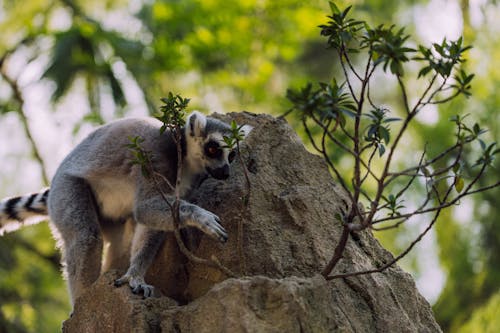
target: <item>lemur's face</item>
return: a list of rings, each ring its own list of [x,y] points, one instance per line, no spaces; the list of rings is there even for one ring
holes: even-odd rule
[[[208,174],[217,179],[227,179],[230,174],[230,169],[229,164],[234,160],[236,153],[234,150],[231,150],[226,146],[221,133],[215,133],[209,136],[205,143],[203,148],[205,169]]]
[[[186,161],[189,165],[191,172],[199,174],[205,173],[217,179],[227,179],[230,174],[230,165],[236,155],[234,149],[229,148],[224,141],[224,136],[230,134],[230,128],[227,124],[211,118],[207,118],[203,115],[197,112],[193,112],[189,117],[186,126],[186,136],[187,150]]]

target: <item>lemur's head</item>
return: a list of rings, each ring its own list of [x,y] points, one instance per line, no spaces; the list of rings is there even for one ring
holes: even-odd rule
[[[185,128],[186,148],[187,151],[185,161],[190,172],[196,174],[201,174],[206,173],[217,179],[227,179],[230,174],[230,164],[234,159],[236,155],[236,151],[227,147],[223,139],[224,136],[229,136],[231,132],[230,126],[223,122],[213,118],[207,117],[197,111],[193,111],[188,117]],[[251,130],[251,126],[244,126],[242,129],[246,136]]]

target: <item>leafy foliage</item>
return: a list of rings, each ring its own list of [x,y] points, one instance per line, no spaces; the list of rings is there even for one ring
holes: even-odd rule
[[[115,46],[124,40],[115,34],[103,31],[97,25],[87,22],[73,25],[69,30],[61,32],[55,34],[55,44],[52,58],[48,67],[43,76],[55,82],[56,88],[53,94],[53,99],[56,101],[66,94],[72,85],[74,79],[80,75],[84,75],[89,83],[94,80],[103,80],[110,88],[113,99],[117,105],[125,106],[125,96],[120,81],[112,70],[112,63],[109,56],[106,57],[102,51],[106,46],[111,47]]]
[[[155,117],[163,123],[159,133],[163,133],[167,128],[174,130],[183,127],[185,124],[186,109],[191,99],[186,98],[182,98],[179,94],[174,96],[172,92],[169,92],[168,97],[161,98],[161,100],[164,104],[160,106],[160,110],[161,114]]]
[[[159,134],[163,134],[168,128],[174,135],[174,140],[180,140],[180,131],[185,124],[186,109],[189,103],[190,99],[169,92],[167,97],[160,98],[163,104],[160,108],[160,113],[155,117],[162,122]],[[148,178],[156,175],[153,168],[151,152],[146,150],[141,146],[145,139],[140,136],[129,137],[130,143],[126,146],[131,152],[133,156],[131,160],[132,164],[140,166],[142,175]]]
[[[338,50],[343,50],[351,41],[355,41],[359,35],[358,34],[362,27],[363,22],[346,17],[353,6],[349,6],[341,12],[334,2],[329,2],[332,13],[332,15],[328,17],[331,19],[327,25],[320,25],[321,31],[321,35],[328,37],[328,45]],[[358,52],[354,48],[348,50],[352,52]]]
[[[489,301],[488,303],[483,306],[479,312],[474,314],[466,323],[466,324],[456,332],[463,333],[486,332],[494,332],[500,325],[500,293],[497,292]]]
[[[328,279],[340,278],[383,271],[410,252],[413,247],[430,231],[443,210],[458,203],[463,197],[500,186],[498,181],[484,187],[475,187],[491,165],[493,158],[499,151],[494,149],[496,143],[486,144],[478,137],[486,132],[476,123],[471,127],[463,121],[464,117],[456,116],[450,119],[456,123],[455,143],[433,156],[427,156],[427,147],[419,153],[420,157],[417,163],[400,170],[395,169],[395,157],[401,149],[402,139],[415,122],[415,118],[426,105],[447,103],[462,94],[468,97],[467,88],[474,75],[467,75],[460,66],[464,62],[463,55],[470,47],[462,45],[462,37],[454,42],[444,41],[429,48],[418,46],[424,57],[409,57],[415,50],[404,45],[410,36],[404,34],[404,28],[396,29],[394,25],[386,29],[382,24],[373,30],[366,22],[349,18],[350,7],[341,12],[335,4],[331,3],[332,15],[328,24],[321,26],[321,34],[328,37],[327,44],[334,49],[342,66],[344,84],[339,87],[335,78],[332,85],[320,84],[320,89],[313,91],[311,83],[299,90],[289,90],[287,96],[293,105],[292,110],[299,117],[314,148],[323,156],[342,186],[349,194],[351,208],[342,219],[344,226],[343,232],[330,261],[321,273]],[[429,224],[403,252],[390,262],[380,267],[363,271],[330,274],[340,261],[350,233],[370,228],[376,230],[385,230],[398,227],[413,217],[421,215],[429,219]],[[381,63],[384,73],[389,68],[397,81],[404,107],[403,112],[384,107],[370,95],[370,86],[374,73]],[[426,61],[430,64],[419,72],[418,79],[430,73],[432,77],[422,95],[414,97],[417,102],[411,105],[406,84],[402,79],[405,64],[411,61]],[[470,165],[471,156],[465,148],[478,141],[483,152],[474,165],[480,169],[468,174],[468,183],[461,165]],[[350,160],[352,167],[352,172],[342,172],[332,160],[330,150],[341,149]],[[356,68],[350,58],[359,51],[365,52],[363,72]],[[421,193],[415,208],[402,205],[409,193]],[[460,79],[460,85],[448,84],[447,80],[455,73]],[[456,89],[453,94],[441,99],[437,96],[449,89]],[[389,124],[394,122],[400,123],[393,136]],[[340,116],[341,111],[351,116],[348,120]],[[352,48],[353,41],[359,41],[357,51]],[[389,210],[388,217],[381,217],[384,210]],[[425,180],[425,187],[422,193],[421,180]],[[392,114],[403,114],[402,118],[390,116]],[[320,129],[314,133],[310,124]],[[341,91],[344,85],[348,87],[348,92]],[[378,150],[380,160],[376,160],[375,154]],[[368,207],[366,212],[359,207]],[[386,156],[386,145],[390,149]]]
[[[346,122],[345,116],[354,117],[356,108],[351,96],[345,90],[345,85],[338,85],[335,79],[330,84],[324,83],[320,83],[318,88],[313,91],[313,86],[310,82],[303,88],[298,91],[291,89],[287,89],[287,98],[294,103],[294,109],[300,112],[303,117],[316,117],[324,121],[329,121],[334,120],[338,122],[343,126]]]
[[[239,143],[244,140],[245,134],[242,128],[246,125],[237,125],[236,121],[233,120],[231,123],[231,133],[228,135],[224,135],[223,138],[225,144],[224,148],[234,149],[235,148],[239,148]]]
[[[421,54],[421,57],[416,57],[413,59],[428,62],[428,66],[421,69],[418,76],[424,76],[429,72],[434,71],[439,74],[442,78],[446,78],[450,76],[454,68],[458,63],[462,63],[464,61],[463,56],[464,52],[473,47],[469,46],[462,46],[463,42],[461,37],[456,41],[448,42],[445,37],[441,44],[433,43],[432,48],[426,48],[422,46],[419,46],[419,50]],[[473,76],[467,76],[464,71],[460,71],[460,74],[467,83],[471,81]]]
[[[133,157],[131,160],[132,164],[140,166],[142,175],[147,178],[151,176],[150,163],[151,165],[151,152],[144,150],[141,145],[144,141],[143,137],[137,136],[133,137],[129,137],[130,143],[126,145],[133,155]]]
[[[363,139],[370,144],[368,145],[373,145],[377,147],[381,157],[385,152],[385,147],[390,141],[390,132],[389,123],[402,120],[399,118],[387,118],[386,116],[387,110],[381,109],[375,109],[363,115],[369,118],[372,122],[367,126],[366,135]]]

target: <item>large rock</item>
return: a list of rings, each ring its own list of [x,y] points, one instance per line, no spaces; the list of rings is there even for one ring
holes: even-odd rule
[[[188,262],[180,253],[173,238],[169,238],[148,274],[147,281],[155,285],[166,297],[144,300],[130,292],[127,287],[113,288],[112,281],[119,273],[113,272],[103,275],[89,291],[77,301],[73,316],[63,325],[66,332],[440,332],[429,305],[418,292],[411,277],[396,266],[381,273],[327,281],[318,274],[332,255],[341,232],[341,224],[335,217],[338,212],[346,207],[346,198],[339,187],[335,185],[323,160],[319,157],[307,152],[297,136],[285,121],[268,116],[241,113],[218,117],[252,125],[254,129],[242,146],[242,155],[249,171],[251,188],[248,192],[241,165],[236,161],[229,181],[207,180],[191,200],[220,216],[230,236],[228,244],[222,245],[194,231],[188,233],[189,244],[195,254],[205,258],[215,256],[226,266],[245,278],[229,278],[217,269]],[[391,254],[384,250],[367,230],[349,241],[343,258],[336,268],[337,272],[361,270],[379,266],[392,259]],[[239,245],[238,223],[242,224],[242,245]]]

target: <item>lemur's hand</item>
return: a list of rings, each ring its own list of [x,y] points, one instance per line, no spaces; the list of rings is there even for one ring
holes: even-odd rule
[[[186,226],[191,226],[196,228],[200,230],[209,236],[220,241],[224,243],[227,241],[228,237],[227,233],[224,228],[220,224],[220,220],[218,216],[198,206],[190,204],[182,206],[180,210],[181,222]]]

